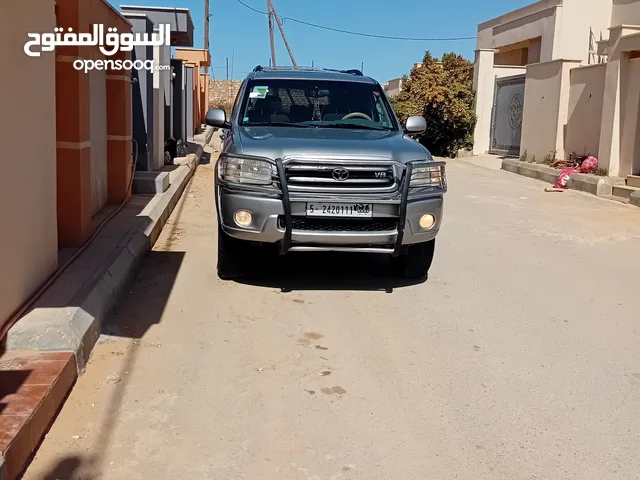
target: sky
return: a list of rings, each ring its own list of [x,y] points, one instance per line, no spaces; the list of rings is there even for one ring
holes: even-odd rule
[[[380,35],[427,38],[446,37],[474,37],[477,32],[477,24],[533,2],[533,0],[403,0],[273,0],[278,15],[341,29]],[[410,71],[413,65],[422,59],[426,50],[437,56],[452,51],[473,61],[475,40],[448,41],[399,41],[359,37],[318,29],[284,20],[284,29],[298,65],[341,69],[360,68],[364,63],[364,73],[383,83]],[[210,47],[212,55],[212,73],[217,80],[227,78],[227,56],[229,59],[229,78],[242,79],[257,65],[269,65],[270,52],[267,17],[249,10],[236,0],[210,0],[211,23],[210,28]],[[189,8],[195,25],[195,48],[203,48],[204,0],[124,0],[127,4]],[[276,56],[278,65],[291,65],[290,59],[276,27]],[[266,0],[243,0],[247,5],[266,12]],[[109,0],[116,8],[119,3],[115,0]]]

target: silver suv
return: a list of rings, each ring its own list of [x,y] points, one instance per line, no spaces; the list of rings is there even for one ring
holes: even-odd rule
[[[257,66],[242,83],[229,119],[221,108],[207,111],[206,124],[225,130],[222,151],[216,165],[215,193],[219,225],[218,248],[218,275],[224,279],[241,275],[251,255],[251,244],[275,244],[280,253],[326,251],[378,253],[390,255],[403,275],[413,278],[425,278],[433,259],[435,240],[442,220],[443,196],[447,189],[444,162],[434,161],[428,150],[408,136],[425,132],[426,123],[423,117],[410,117],[402,128],[380,84],[356,70],[345,71],[296,68],[265,68]]]

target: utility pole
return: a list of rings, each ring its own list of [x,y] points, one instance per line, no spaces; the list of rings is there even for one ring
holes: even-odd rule
[[[361,72],[364,73],[364,62],[362,62],[361,65]]]
[[[295,68],[297,65],[286,36],[283,27],[281,20],[277,14],[273,5],[272,0],[267,0],[271,10],[272,15],[274,16],[282,37],[286,47],[292,63]]]
[[[209,38],[209,34],[210,18],[209,0],[204,0],[205,12],[204,36],[204,49],[208,52],[210,52]],[[204,67],[205,74],[208,74],[208,67]]]
[[[274,38],[273,14],[271,8],[271,4],[270,0],[267,0],[268,23],[269,27],[270,48],[271,50],[271,66],[276,67],[276,58]]]
[[[229,80],[229,57],[226,57],[226,79]]]
[[[235,49],[235,44],[233,44],[232,46],[232,50],[231,69],[231,78],[233,81],[234,77],[234,67]]]

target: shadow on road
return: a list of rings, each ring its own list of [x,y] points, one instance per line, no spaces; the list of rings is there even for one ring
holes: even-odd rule
[[[246,272],[245,276],[236,280],[236,283],[280,289],[284,292],[299,290],[339,290],[382,291],[392,293],[393,289],[424,283],[427,279],[406,279],[393,271],[390,257],[385,255],[340,253],[334,252],[302,253],[290,253],[282,257],[268,248],[260,252],[260,261]]]
[[[116,375],[118,379],[110,398],[95,445],[89,450],[93,453],[80,456],[76,455],[62,458],[48,473],[40,478],[44,480],[92,480],[102,477],[104,456],[111,443],[113,431],[117,424],[123,399],[140,349],[140,341],[154,324],[160,323],[167,301],[176,282],[176,278],[184,260],[185,252],[163,251],[152,251],[144,259],[138,275],[113,319],[102,326],[102,332],[107,335],[133,339],[127,348],[122,366]]]
[[[74,456],[62,460],[57,464],[55,468],[44,477],[43,480],[69,480],[73,478],[79,478],[75,475],[84,462],[80,457]],[[96,478],[93,476],[83,477],[84,478],[91,479]]]
[[[121,405],[139,353],[140,341],[152,326],[160,322],[185,257],[185,251],[151,250],[142,262],[135,279],[123,294],[117,312],[102,327],[102,334],[131,339],[126,351],[120,371],[115,375],[118,379],[111,394],[96,442],[86,455],[74,455],[61,458],[53,468],[39,478],[43,480],[93,480],[103,477],[105,455],[110,446],[114,429],[118,423]],[[167,225],[168,236],[164,247],[169,248],[175,238],[185,202],[192,185],[191,180],[187,185],[180,201],[172,214],[173,221]],[[141,221],[149,221],[146,217]]]
[[[185,252],[163,251],[151,251],[144,259],[136,279],[122,300],[122,303],[116,316],[102,326],[102,333],[107,335],[137,339],[142,338],[153,325],[160,322],[169,297],[184,259]]]

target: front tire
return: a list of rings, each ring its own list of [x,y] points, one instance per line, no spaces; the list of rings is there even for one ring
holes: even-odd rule
[[[398,257],[394,259],[395,264],[398,271],[403,277],[411,279],[421,279],[427,277],[433,260],[435,248],[435,239],[424,243],[421,243],[407,246],[405,251]]]
[[[246,249],[242,242],[226,234],[220,225],[218,228],[218,257],[217,270],[219,278],[226,280],[240,277],[244,275],[245,271],[245,266],[246,256],[244,252]]]

